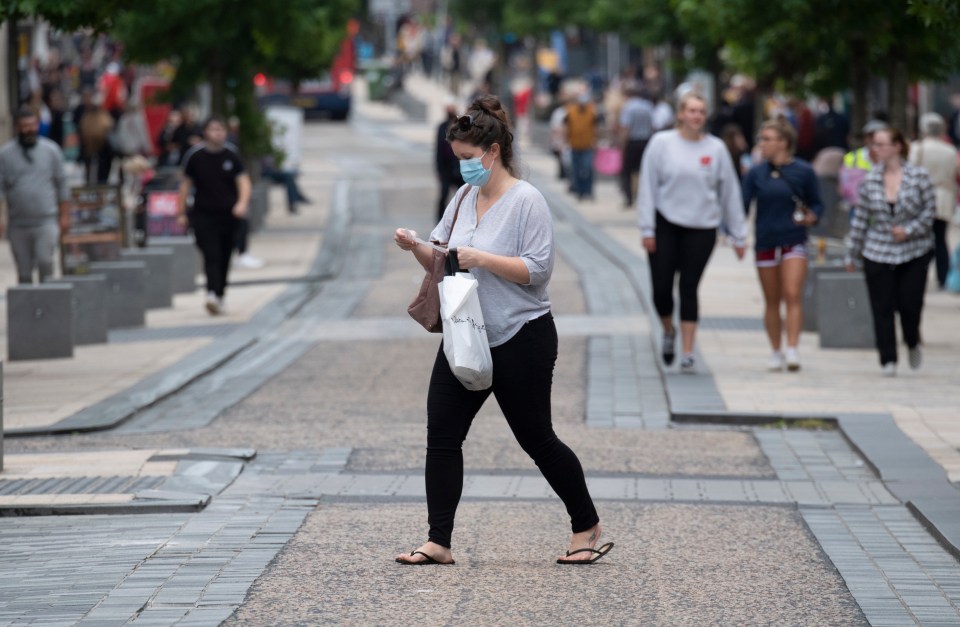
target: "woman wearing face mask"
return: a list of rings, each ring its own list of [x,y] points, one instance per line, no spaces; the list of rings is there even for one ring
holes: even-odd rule
[[[482,391],[468,391],[452,374],[442,348],[437,353],[427,397],[428,423],[426,477],[429,534],[427,543],[395,559],[402,564],[454,564],[450,541],[463,482],[462,445],[472,421],[490,394],[494,395],[520,446],[529,454],[566,507],[573,528],[568,551],[557,563],[587,564],[596,561],[612,548],[613,542],[598,546],[602,529],[577,456],[554,434],[551,416],[551,384],[559,344],[546,290],[554,264],[553,232],[550,211],[540,191],[516,177],[512,134],[508,116],[495,96],[481,96],[450,128],[447,135],[468,186],[458,192],[429,238],[455,247],[459,266],[475,278],[494,365],[492,388]],[[412,240],[410,231],[398,228],[394,240],[400,248],[411,252],[426,269],[433,250]],[[460,196],[464,194],[455,223],[454,216]]]
[[[679,275],[680,322],[682,341],[681,373],[695,373],[694,346],[699,312],[697,292],[700,280],[715,244],[717,227],[723,222],[733,239],[736,256],[741,260],[745,252],[746,229],[739,180],[728,150],[720,139],[705,133],[704,127],[707,115],[705,99],[695,92],[688,92],[679,99],[677,115],[677,129],[657,132],[648,144],[641,168],[638,202],[638,219],[643,246],[648,253],[653,291],[653,301],[663,327],[662,354],[664,363],[669,366],[674,362],[676,331],[673,320],[674,299],[673,294],[675,279]]]

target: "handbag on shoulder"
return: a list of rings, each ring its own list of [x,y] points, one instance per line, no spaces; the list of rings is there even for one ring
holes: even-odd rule
[[[448,273],[448,253],[433,249],[430,263],[417,294],[409,305],[407,310],[409,315],[429,332],[434,333],[442,333],[443,329],[440,316],[440,298],[438,285]],[[459,195],[450,231],[447,236],[448,241],[457,220],[461,204],[469,191],[469,186]],[[441,246],[446,246],[446,243],[434,242]]]

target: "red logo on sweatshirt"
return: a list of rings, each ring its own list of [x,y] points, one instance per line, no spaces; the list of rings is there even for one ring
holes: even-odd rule
[[[712,158],[709,156],[703,156],[700,158],[700,162],[701,166],[708,166],[711,164]]]

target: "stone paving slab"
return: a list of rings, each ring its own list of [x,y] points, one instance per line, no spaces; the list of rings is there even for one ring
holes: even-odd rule
[[[830,510],[801,508],[801,514],[818,541],[839,571],[872,625],[935,624],[957,624],[960,620],[960,570],[953,556],[931,542],[928,532],[904,506],[860,508],[852,506],[838,506]]]
[[[743,504],[831,506],[841,504],[881,505],[900,503],[883,486],[879,480],[869,480],[864,482],[751,480],[665,477],[660,478],[616,477],[593,477],[588,473],[587,482],[593,497],[598,500],[657,501]],[[393,498],[425,498],[422,475],[415,474],[356,474],[344,473],[319,477],[305,477],[295,491],[300,496],[312,498],[334,497]],[[465,476],[462,499],[557,499],[542,476],[530,474],[520,475],[493,475],[472,473]]]
[[[209,504],[212,498],[238,477],[245,463],[254,456],[254,451],[239,449],[199,449],[195,450],[169,449],[144,449],[70,453],[20,454],[6,455],[7,466],[0,481],[0,517],[29,516],[115,514],[145,514],[161,512],[199,511]],[[93,474],[106,467],[112,475]]]

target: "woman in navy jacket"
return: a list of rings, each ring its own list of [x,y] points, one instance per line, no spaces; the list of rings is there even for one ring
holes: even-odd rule
[[[816,174],[808,162],[793,157],[797,134],[790,124],[784,121],[768,121],[762,125],[759,138],[760,149],[763,161],[748,172],[743,181],[743,198],[747,212],[755,199],[757,211],[755,233],[756,264],[765,302],[764,324],[773,350],[767,368],[772,371],[779,371],[785,367],[790,371],[800,370],[798,344],[803,322],[802,297],[808,262],[807,228],[817,222],[823,211]],[[781,350],[784,325],[787,339],[786,352]],[[786,316],[781,318],[781,303],[785,303]]]

